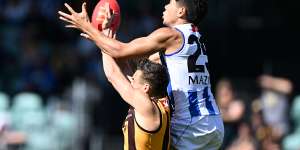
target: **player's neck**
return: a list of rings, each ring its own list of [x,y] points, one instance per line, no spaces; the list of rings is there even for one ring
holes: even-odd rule
[[[172,26],[174,26],[184,24],[188,24],[189,22],[187,20],[183,19],[178,19],[176,22],[171,25]]]

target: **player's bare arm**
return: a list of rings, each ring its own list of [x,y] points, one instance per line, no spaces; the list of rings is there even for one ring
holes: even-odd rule
[[[140,120],[142,124],[143,128],[150,130],[156,129],[159,124],[159,120],[157,116],[159,115],[157,107],[154,105],[147,94],[143,92],[133,88],[130,83],[122,73],[120,69],[114,59],[110,56],[104,53],[102,53],[103,65],[104,71],[106,76],[109,81],[117,91],[124,100],[135,109],[138,120]]]
[[[68,4],[65,4],[66,8],[69,10],[70,14],[65,13],[59,10],[60,19],[71,24],[66,26],[70,28],[76,28],[80,30],[85,33],[90,40],[94,41],[97,46],[104,52],[115,58],[124,58],[140,56],[146,56],[154,53],[161,50],[168,51],[176,50],[181,45],[180,40],[181,40],[181,36],[179,32],[171,28],[167,27],[161,28],[156,30],[152,33],[146,37],[137,38],[132,41],[128,43],[124,43],[117,40],[106,37],[103,33],[99,32],[96,28],[93,27],[88,18],[85,7],[85,3],[83,3],[82,8],[82,12],[78,13],[73,10]],[[177,42],[179,44],[173,44]]]
[[[140,91],[133,88],[133,87],[128,81],[125,77],[124,72],[121,71],[120,62],[115,60],[115,59],[108,55],[102,52],[103,62],[103,66],[105,74],[108,79],[126,102],[135,108],[137,121],[139,121],[141,126],[146,129],[151,130],[157,129],[160,123],[159,115],[157,107],[152,103],[148,95]],[[112,29],[106,29],[101,32],[105,35],[111,38],[115,38],[115,34],[114,36]]]
[[[146,116],[152,112],[154,108],[153,104],[152,103],[149,99],[150,99],[149,96],[144,93],[133,88],[130,83],[124,75],[113,58],[110,56],[104,53],[102,53],[103,61],[103,65],[104,71],[106,76],[109,81],[118,92],[123,99],[130,105],[134,107],[136,111]]]

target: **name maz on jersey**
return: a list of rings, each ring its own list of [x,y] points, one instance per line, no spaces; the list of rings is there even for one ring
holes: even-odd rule
[[[209,76],[205,75],[198,75],[200,76],[196,75],[194,76],[189,76],[189,85],[192,84],[199,84],[206,85],[210,84],[210,81]]]

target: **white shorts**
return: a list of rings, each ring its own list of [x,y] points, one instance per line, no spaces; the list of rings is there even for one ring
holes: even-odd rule
[[[174,124],[174,120],[171,125],[171,145],[172,149],[181,150],[217,150],[221,147],[223,140],[224,134],[224,130],[223,121],[220,115],[216,115],[218,116],[208,116],[194,117],[191,119],[184,122],[183,121],[183,120],[175,122]]]

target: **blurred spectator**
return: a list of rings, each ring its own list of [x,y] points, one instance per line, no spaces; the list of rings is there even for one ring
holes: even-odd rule
[[[271,127],[272,139],[276,141],[276,142],[280,142],[281,138],[288,132],[289,128],[287,113],[289,100],[289,95],[292,91],[292,84],[289,80],[284,78],[276,77],[269,75],[263,75],[258,78],[259,87],[260,85],[262,92],[260,97],[259,97],[261,105],[262,115],[264,121],[265,121],[266,125]]]
[[[55,131],[55,139],[59,139],[56,144],[57,144],[57,148],[60,150],[70,150],[75,148],[73,146],[78,136],[78,126],[78,122],[76,117],[69,107],[71,106],[69,103],[60,101],[56,101],[56,105],[54,109],[51,113],[51,120],[52,124],[51,128]]]
[[[64,0],[44,0],[42,1],[36,1],[34,2],[38,4],[36,4],[38,9],[41,14],[40,15],[44,17],[42,18],[47,18],[44,20],[55,20],[56,16],[56,13],[63,4]]]
[[[7,150],[12,145],[19,145],[24,143],[25,141],[25,136],[23,133],[12,130],[11,121],[11,117],[9,109],[9,97],[7,94],[0,92],[0,149],[3,150]]]
[[[14,131],[20,132],[25,134],[24,147],[25,150],[35,150],[39,149],[43,146],[43,150],[50,150],[51,147],[54,148],[50,143],[55,143],[53,137],[50,133],[48,126],[49,119],[44,108],[42,101],[42,97],[37,94],[29,92],[22,92],[15,95],[13,99],[12,110],[12,126],[11,130]]]
[[[24,49],[21,54],[22,54],[20,59],[21,63],[21,75],[19,87],[19,90],[24,90],[37,91],[43,94],[48,94],[52,91],[56,84],[54,75],[53,71],[50,66],[47,57],[47,55],[43,54],[43,49],[33,40],[29,40],[24,44]]]
[[[134,25],[135,29],[140,29],[139,33],[141,33],[143,35],[147,35],[156,29],[160,21],[154,16],[153,15],[151,11],[151,5],[150,1],[138,1],[138,5],[140,5],[137,7],[139,11],[139,15],[140,17],[138,21],[138,23],[141,25],[138,28],[135,26]]]
[[[25,20],[29,13],[31,4],[31,0],[10,0],[5,2],[7,2],[7,3],[6,7],[2,8],[4,9],[3,12],[4,19],[5,19],[7,23],[14,24],[18,24]]]
[[[252,112],[251,117],[251,125],[253,132],[254,130],[254,135],[256,139],[260,143],[266,136],[267,131],[268,129],[265,124],[264,119],[263,121],[261,110],[261,106],[258,100],[254,100],[253,102],[252,100],[252,104],[251,108]]]
[[[254,150],[258,149],[256,147],[255,140],[252,134],[254,132],[251,132],[251,128],[247,123],[243,122],[244,123],[241,123],[238,129],[238,136],[228,148],[227,150]]]
[[[297,96],[294,100],[292,104],[291,110],[290,113],[291,118],[294,124],[294,128],[293,132],[292,132],[283,139],[283,141],[282,146],[284,150],[299,150],[300,148],[300,113],[300,96]]]
[[[278,150],[282,149],[280,147],[280,142],[275,140],[274,139],[272,136],[273,135],[272,132],[269,132],[272,134],[266,135],[266,136],[265,140],[264,138],[261,144],[261,149],[264,150]],[[269,130],[271,131],[273,130]]]
[[[0,149],[1,149],[5,150],[6,148],[6,142],[4,138],[4,134],[6,126],[8,126],[9,122],[9,118],[8,113],[7,114],[9,103],[8,105],[9,101],[9,100],[8,96],[4,93],[0,92]]]
[[[267,125],[264,120],[262,115],[262,111],[261,107],[260,100],[256,99],[257,100],[252,101],[252,106],[251,123],[252,129],[254,132],[255,138],[257,142],[257,149],[267,150],[270,149],[276,149],[280,148],[278,141],[277,141],[272,137],[273,133],[271,126]]]
[[[225,133],[224,137],[223,148],[226,147],[232,143],[233,139],[235,139],[237,135],[237,131],[236,129],[238,128],[241,121],[242,120],[245,109],[244,102],[240,100],[235,97],[231,81],[228,79],[222,79],[217,83],[216,90],[216,99],[218,103],[223,118],[224,124]]]
[[[7,125],[9,125],[10,122],[8,109],[9,107],[9,98],[7,94],[0,92],[0,136],[1,134],[5,129]]]

